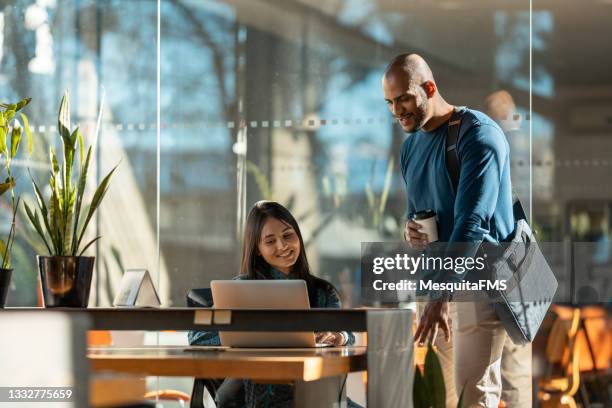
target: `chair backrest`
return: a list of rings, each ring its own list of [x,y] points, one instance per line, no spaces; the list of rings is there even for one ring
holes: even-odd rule
[[[578,329],[580,313],[579,309],[572,312],[570,320],[559,315],[554,322],[548,339],[546,350],[547,359],[550,363],[557,364],[562,364],[567,361],[570,343],[574,342]]]
[[[569,395],[573,395],[577,391],[579,384],[579,356],[580,356],[577,339],[577,335],[579,330],[580,316],[580,308],[574,308],[571,313],[571,319],[566,316],[558,316],[553,325],[548,339],[546,351],[547,359],[553,370],[568,379],[568,391]]]
[[[191,289],[186,297],[187,307],[213,307],[212,292],[210,288],[199,288],[197,289]],[[195,378],[190,399],[191,399],[191,407],[203,407],[205,394],[206,384],[208,380]]]
[[[189,307],[212,307],[213,305],[212,292],[210,288],[199,288],[197,289],[191,289],[186,297],[187,305]]]
[[[580,371],[600,370],[605,371],[610,368],[612,357],[612,321],[607,310],[601,306],[586,306],[581,308],[581,318],[583,322],[583,329],[578,331],[577,340],[580,351]]]

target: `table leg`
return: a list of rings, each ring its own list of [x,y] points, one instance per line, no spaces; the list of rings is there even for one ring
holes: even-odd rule
[[[339,376],[337,377],[328,377],[313,381],[296,381],[294,389],[294,399],[295,403],[294,408],[335,408],[346,407],[346,387],[345,380],[346,376]],[[337,404],[340,399],[341,405]]]

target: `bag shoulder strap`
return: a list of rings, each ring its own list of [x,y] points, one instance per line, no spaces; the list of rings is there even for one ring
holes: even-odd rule
[[[447,170],[451,179],[455,195],[457,194],[460,176],[460,169],[459,158],[457,148],[461,123],[462,115],[464,108],[455,107],[455,108],[448,124],[448,128],[446,136],[446,146],[445,159]]]
[[[462,115],[465,111],[465,107],[455,107],[449,123],[446,138],[446,146],[445,159],[447,170],[451,178],[455,196],[457,195],[460,176],[460,162],[457,147],[459,137]],[[517,195],[513,193],[513,213],[515,221],[523,219],[523,220],[527,221],[527,217],[522,205]]]

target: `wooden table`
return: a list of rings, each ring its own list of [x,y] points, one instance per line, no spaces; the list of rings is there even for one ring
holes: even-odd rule
[[[330,407],[337,403],[339,396],[345,398],[344,376],[351,372],[362,371],[367,368],[367,347],[349,347],[298,349],[258,349],[168,346],[156,347],[152,346],[132,348],[98,347],[88,349],[88,356],[93,371],[98,372],[110,371],[115,372],[159,376],[190,376],[198,378],[248,378],[256,381],[278,383],[293,383],[294,387],[296,407]]]
[[[219,348],[173,346],[125,348],[108,347],[88,348],[88,357],[93,371],[110,371],[157,376],[188,376],[202,378],[220,378],[231,377],[280,382],[289,380],[314,381],[326,377],[344,375],[350,372],[367,370],[367,347],[347,347],[300,349],[257,349],[235,348],[219,350]]]
[[[291,363],[288,355],[279,355],[277,350],[267,359],[278,358],[283,367],[291,370],[290,380],[296,380],[296,390],[308,390],[307,396],[300,394],[296,401],[304,402],[303,407],[333,407],[322,404],[320,400],[332,401],[326,395],[327,390],[338,388],[338,377],[327,373],[342,372],[357,371],[367,367],[368,376],[367,391],[367,405],[378,408],[410,408],[412,404],[412,386],[413,370],[412,311],[393,309],[370,309],[240,310],[192,308],[127,309],[103,308],[42,310],[31,308],[15,309],[31,313],[67,313],[81,316],[89,321],[89,330],[143,330],[147,331],[176,330],[269,331],[273,332],[294,331],[340,331],[344,330],[367,333],[368,348],[359,355],[344,357],[329,355],[329,364],[326,356],[296,356],[301,362]],[[160,358],[170,359],[174,362],[170,367],[182,364],[184,368],[201,364],[200,359],[207,359],[208,368],[215,364],[222,366],[241,365],[232,357],[194,357],[188,353],[186,357],[178,357],[179,351],[171,352],[161,349],[153,352]],[[118,351],[108,351],[105,356],[102,351],[91,350],[91,361],[96,370],[104,363],[100,359],[114,360],[114,364],[123,364],[127,367],[133,363],[120,363],[116,361],[131,358]],[[305,381],[304,373],[316,373],[318,369],[322,369],[319,380]],[[251,355],[251,361],[263,368],[265,363]],[[248,372],[254,375],[270,376],[253,370]],[[312,363],[316,368],[311,371],[304,369]],[[224,371],[215,371],[214,376],[223,376]],[[140,365],[148,358],[142,355]],[[173,368],[158,368],[155,370],[170,370]]]

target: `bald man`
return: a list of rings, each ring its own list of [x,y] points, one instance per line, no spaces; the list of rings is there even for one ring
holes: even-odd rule
[[[402,54],[390,62],[382,78],[384,97],[389,109],[404,131],[410,134],[401,147],[400,164],[408,195],[408,220],[403,236],[413,248],[422,250],[428,246],[428,236],[421,231],[421,226],[410,219],[415,213],[431,209],[436,212],[439,243],[447,243],[446,251],[453,249],[453,256],[474,257],[481,242],[502,242],[510,236],[514,229],[509,162],[509,148],[504,135],[498,125],[483,113],[465,108],[456,108],[445,101],[438,89],[431,70],[423,58],[415,54]],[[419,322],[414,340],[422,344],[431,341],[437,346],[446,384],[446,407],[456,408],[458,393],[464,388],[464,407],[498,407],[502,388],[500,365],[506,333],[489,302],[450,302],[450,294],[444,293],[418,306]],[[449,154],[456,154],[460,175],[456,191],[446,166],[446,140],[450,120],[456,110],[460,121],[459,136],[456,144]],[[448,283],[458,282],[471,277],[452,271],[420,271],[420,279]],[[458,243],[470,243],[466,245],[449,246]],[[466,247],[457,253],[457,246]]]

